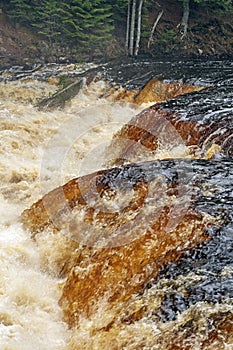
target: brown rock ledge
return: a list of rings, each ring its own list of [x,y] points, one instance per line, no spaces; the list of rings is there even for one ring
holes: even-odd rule
[[[164,109],[162,104],[155,104],[140,113],[134,117],[115,134],[107,151],[107,156],[109,164],[116,165],[122,164],[126,162],[136,162],[142,160],[151,160],[156,158],[155,153],[158,149],[163,150],[171,151],[173,148],[181,146],[190,147],[191,153],[193,149],[198,148],[203,151],[203,157],[209,158],[214,155],[214,149],[230,155],[232,154],[232,140],[231,142],[232,131],[223,123],[213,122],[205,124],[183,119],[178,112],[170,110]]]
[[[70,258],[63,267],[62,276],[68,276],[64,286],[60,303],[64,311],[65,318],[69,325],[73,326],[78,324],[80,315],[89,316],[96,311],[99,302],[106,300],[110,308],[116,303],[129,299],[133,293],[140,291],[148,281],[156,276],[161,266],[170,261],[176,261],[184,251],[208,239],[205,230],[213,222],[208,216],[194,211],[191,204],[193,194],[179,178],[173,160],[168,163],[156,162],[147,162],[101,171],[75,179],[49,193],[22,214],[22,219],[24,226],[37,233],[50,224],[57,231],[63,230],[77,242],[76,250],[70,252]]]

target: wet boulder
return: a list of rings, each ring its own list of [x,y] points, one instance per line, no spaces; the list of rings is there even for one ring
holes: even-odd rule
[[[110,85],[106,92],[103,95],[103,97],[111,97],[115,101],[120,101],[129,102],[138,105],[147,104],[152,104],[157,103],[178,97],[185,94],[205,89],[205,87],[192,85],[184,84],[177,82],[168,82],[160,80],[154,76],[142,87],[139,89],[135,89],[131,90],[121,86],[115,85]]]
[[[175,149],[180,147],[185,149],[182,156],[189,156],[196,152],[194,151],[199,149],[198,157],[209,158],[213,157],[216,152],[222,153],[228,155],[232,155],[232,128],[228,121],[223,119],[215,121],[202,119],[201,117],[189,118],[174,108],[167,108],[163,103],[152,106],[142,111],[141,113],[134,117],[115,134],[107,151],[107,159],[110,164],[122,164],[126,162],[134,162],[144,160],[150,160],[159,158],[159,152],[172,155],[174,158],[177,155],[170,153]]]
[[[67,276],[60,302],[67,322],[72,326],[78,324],[80,315],[89,316],[93,314],[104,299],[111,309],[116,303],[126,301],[135,293],[141,290],[150,279],[156,277],[161,266],[171,261],[177,261],[184,251],[208,239],[206,229],[212,222],[212,218],[200,212],[195,211],[193,204],[193,190],[187,187],[192,171],[188,164],[186,170],[177,168],[175,161],[164,162],[145,162],[102,171],[75,179],[49,193],[22,214],[22,219],[24,226],[36,234],[43,234],[42,230],[47,226],[53,226],[55,232],[61,230],[77,242],[76,248],[64,265],[61,273],[63,277]]]
[[[133,101],[137,104],[152,102],[160,102],[174,98],[178,97],[178,96],[196,91],[204,90],[204,87],[184,84],[177,82],[163,82],[156,78],[153,78],[147,82],[147,83],[135,97]]]

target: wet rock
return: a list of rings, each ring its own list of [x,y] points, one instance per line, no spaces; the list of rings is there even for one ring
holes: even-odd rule
[[[141,290],[141,289],[149,279],[156,276],[161,266],[170,261],[176,261],[180,256],[182,251],[187,249],[205,239],[205,233],[206,223],[203,217],[193,214],[188,214],[183,217],[181,222],[175,229],[168,233],[166,231],[166,225],[170,212],[165,209],[162,214],[156,217],[151,224],[137,235],[142,237],[135,240],[130,244],[118,247],[106,248],[95,250],[88,259],[78,260],[71,271],[65,284],[62,297],[60,303],[62,305],[67,322],[72,326],[78,324],[80,313],[89,316],[97,310],[98,303],[101,299],[105,299],[109,304],[109,308],[117,302],[129,299],[132,294]],[[136,231],[141,229],[139,221],[134,224],[138,225]]]
[[[142,89],[134,99],[135,104],[139,104],[151,102],[160,102],[177,97],[181,95],[186,94],[191,92],[203,90],[203,87],[199,86],[195,86],[184,84],[177,82],[167,83],[169,82],[163,82],[156,78],[152,78]]]
[[[202,156],[208,159],[214,156],[216,152],[224,153],[227,155],[232,155],[232,130],[229,124],[223,120],[214,122],[201,122],[183,118],[181,114],[175,110],[164,108],[162,104],[157,104],[145,110],[133,118],[116,133],[107,151],[107,157],[110,164],[121,164],[125,162],[139,161],[143,159],[156,159],[155,152],[163,150],[171,150],[176,147],[183,146],[193,149],[193,145],[203,152]]]
[[[232,308],[219,305],[213,305],[205,303],[201,303],[195,307],[192,307],[180,316],[179,320],[175,322],[163,323],[154,322],[153,313],[149,317],[142,312],[136,322],[125,322],[120,323],[117,319],[110,327],[101,329],[94,331],[89,335],[85,337],[80,332],[80,328],[73,330],[73,334],[70,344],[69,350],[80,350],[84,348],[100,348],[106,350],[110,347],[115,350],[127,348],[136,349],[183,350],[192,350],[196,348],[202,350],[207,350],[224,349],[231,346],[233,340],[232,333]],[[140,306],[140,300],[134,299],[134,311]],[[150,303],[156,305],[155,301],[151,300]],[[123,303],[123,307],[128,308]]]
[[[99,171],[95,173],[71,180],[66,184],[55,189],[47,194],[41,199],[23,212],[22,216],[22,220],[26,227],[35,233],[41,231],[45,227],[51,224],[58,229],[61,228],[59,219],[57,218],[67,211],[69,215],[74,208],[87,208],[87,219],[92,222],[95,218],[90,209],[97,211],[97,217],[105,216],[104,220],[108,219],[110,220],[115,219],[124,207],[124,213],[131,210],[137,209],[137,207],[144,203],[145,198],[148,198],[148,193],[156,195],[156,199],[160,194],[162,187],[171,189],[170,197],[173,195],[172,188],[179,185],[179,181],[184,181],[184,186],[186,186],[185,182],[192,174],[192,170],[187,163],[185,175],[187,179],[183,178],[179,179],[179,175],[183,170],[183,165],[180,170],[175,161],[171,160],[169,161],[146,162],[128,165],[112,169]],[[157,192],[148,192],[149,183],[154,186],[158,185]],[[187,200],[189,205],[192,189],[186,193],[188,194]],[[176,195],[183,196],[183,192],[178,191]],[[120,196],[125,196],[126,202],[120,198]],[[110,211],[109,205],[113,205]],[[161,200],[155,204],[160,204]]]
[[[209,317],[207,320],[202,311],[198,309],[192,313],[190,313],[189,319],[187,319],[185,323],[175,330],[169,341],[166,345],[166,349],[171,350],[181,350],[185,349],[189,350],[193,349],[193,345],[194,341],[198,344],[198,349],[218,349],[225,348],[225,344],[232,344],[233,339],[232,334],[233,329],[232,316],[233,316],[231,311],[224,312],[223,307],[222,310],[216,311],[213,310],[212,312],[207,309],[206,312],[210,311],[209,312]],[[197,314],[197,310],[198,310],[202,316],[205,322],[201,321],[201,317]],[[205,310],[205,307],[202,308]]]
[[[22,214],[22,220],[25,226],[35,234],[50,224],[56,230],[62,230],[80,245],[75,251],[71,252],[71,256],[62,269],[62,276],[69,276],[65,283],[60,303],[64,311],[66,321],[72,326],[78,324],[80,315],[90,316],[95,312],[99,302],[106,300],[110,308],[118,302],[127,300],[136,292],[140,291],[148,280],[156,277],[161,266],[170,261],[177,261],[184,251],[208,239],[205,230],[212,221],[209,217],[192,209],[192,191],[188,190],[186,184],[187,179],[181,178],[173,160],[169,162],[151,162],[131,165],[99,172],[72,180],[63,186],[52,191]],[[189,166],[185,176],[189,177]]]
[[[178,97],[178,96],[196,91],[202,91],[205,87],[184,84],[177,82],[169,82],[162,81],[157,78],[151,78],[145,85],[139,89],[128,89],[118,85],[113,85],[111,89],[105,93],[104,97],[112,96],[115,101],[120,101],[129,102],[138,105],[145,103],[156,103]]]

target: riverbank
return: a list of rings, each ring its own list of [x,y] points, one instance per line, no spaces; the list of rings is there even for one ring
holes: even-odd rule
[[[148,36],[142,38],[140,51],[140,55],[146,55],[158,58],[165,55],[187,57],[233,57],[233,28],[231,15],[216,13],[201,9],[197,4],[193,4],[190,10],[188,33],[186,37],[182,38],[179,27],[182,16],[182,5],[170,0],[165,1],[157,1],[153,7],[151,6],[147,18]],[[0,67],[10,67],[16,65],[30,66],[41,63],[70,63],[88,61],[104,61],[124,55],[124,42],[125,30],[121,27],[116,28],[107,50],[100,48],[91,54],[80,54],[78,46],[74,48],[50,46],[46,39],[37,33],[34,28],[27,28],[15,23],[7,15],[2,1],[0,1]],[[163,10],[163,14],[156,28],[153,41],[148,50],[148,45],[149,31],[158,15],[161,10]]]

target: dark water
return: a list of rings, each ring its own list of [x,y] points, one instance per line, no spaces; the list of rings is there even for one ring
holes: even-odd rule
[[[120,83],[129,87],[140,87],[146,83],[151,77],[156,77],[162,80],[171,81],[178,81],[182,83],[186,83],[205,86],[233,86],[233,62],[229,60],[222,61],[204,60],[200,59],[192,60],[177,60],[172,61],[166,58],[162,61],[157,61],[149,60],[129,62],[118,62],[114,64],[107,65],[103,70],[103,74],[109,79],[111,79],[115,82]]]
[[[210,228],[208,233],[211,235],[212,239],[198,247],[187,252],[183,255],[178,264],[171,264],[162,271],[160,276],[170,279],[175,279],[180,275],[186,275],[191,272],[196,273],[201,279],[201,281],[190,284],[188,288],[188,295],[184,296],[173,287],[165,297],[161,312],[161,317],[167,320],[174,319],[178,312],[183,311],[190,306],[200,301],[204,301],[212,303],[223,303],[233,298],[233,276],[232,269],[228,276],[220,274],[224,269],[233,267],[233,200],[233,163],[231,159],[222,159],[219,161],[198,161],[192,162],[193,169],[195,173],[195,177],[194,182],[200,185],[208,186],[209,190],[208,197],[200,192],[195,202],[196,207],[202,212],[206,212],[217,217],[221,217],[223,221],[222,225]]]
[[[170,279],[171,285],[163,301],[159,316],[165,321],[175,319],[178,313],[183,311],[192,305],[200,301],[204,301],[212,303],[222,303],[232,301],[233,295],[233,210],[233,162],[232,158],[233,140],[233,61],[197,61],[156,62],[142,61],[144,62],[123,63],[117,66],[108,67],[105,72],[105,76],[109,79],[128,86],[129,88],[142,87],[151,77],[155,76],[163,80],[174,81],[211,87],[209,89],[187,95],[162,103],[161,108],[176,112],[182,120],[194,121],[198,124],[216,125],[215,134],[221,135],[228,129],[227,139],[221,141],[227,145],[225,155],[216,156],[214,160],[197,160],[189,162],[182,160],[176,161],[176,169],[182,169],[190,165],[193,173],[190,184],[199,188],[203,187],[203,191],[199,191],[198,195],[195,200],[195,206],[201,211],[222,219],[222,225],[210,228],[209,233],[213,239],[185,253],[177,264],[172,263],[160,272],[160,278],[155,283],[164,278]],[[188,275],[191,271],[200,277],[199,281],[192,281],[187,290],[189,295],[184,295],[178,291],[180,286],[175,287],[174,281],[181,276]],[[208,188],[208,195],[204,193],[204,188]],[[210,141],[215,142],[216,135]],[[221,273],[225,269],[228,273]]]
[[[137,182],[142,181],[149,182],[159,175],[163,176],[169,184],[175,185],[180,184],[187,187],[189,192],[189,196],[193,198],[191,205],[199,212],[209,214],[218,219],[220,224],[213,226],[208,229],[208,233],[211,237],[210,241],[204,243],[198,247],[185,252],[178,263],[172,263],[161,270],[159,278],[146,288],[150,288],[164,278],[170,281],[170,287],[167,293],[165,293],[161,308],[157,316],[166,321],[175,319],[178,313],[184,311],[192,305],[198,302],[221,303],[230,302],[233,297],[233,220],[233,159],[221,157],[221,159],[209,160],[187,160],[181,159],[152,162],[139,163],[134,165],[128,165],[108,173],[105,182],[113,188],[120,187],[134,186]],[[174,282],[181,276],[185,276],[193,272],[199,277],[193,280],[186,289],[186,296],[179,292],[180,286]],[[223,274],[224,269],[229,273]]]

